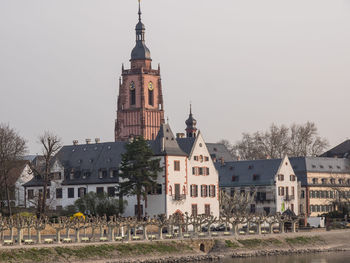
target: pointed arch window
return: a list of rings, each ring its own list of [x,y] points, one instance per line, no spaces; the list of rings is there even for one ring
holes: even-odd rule
[[[151,82],[149,82],[148,89],[148,104],[152,106],[154,106],[154,90],[153,83]]]
[[[130,87],[130,105],[135,105],[136,103],[136,96],[135,83],[133,82],[131,82]]]

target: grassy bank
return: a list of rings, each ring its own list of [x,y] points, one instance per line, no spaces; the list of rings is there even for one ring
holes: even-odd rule
[[[107,244],[97,245],[75,246],[59,246],[47,248],[30,248],[3,250],[0,253],[0,262],[53,262],[51,261],[59,262],[76,261],[80,260],[109,259],[132,256],[166,254],[172,254],[187,251],[191,251],[191,248],[182,243],[172,242],[153,242],[151,243],[125,244]]]
[[[311,245],[324,244],[324,240],[319,236],[310,236],[312,237],[304,236],[297,236],[299,237],[285,238],[279,238],[281,239],[273,238],[263,238],[259,239],[257,238],[253,238],[233,240],[225,240],[225,244],[226,248],[235,249],[244,249],[267,248],[274,248],[287,247],[301,245]]]

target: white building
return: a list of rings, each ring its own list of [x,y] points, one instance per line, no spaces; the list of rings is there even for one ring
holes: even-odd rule
[[[18,161],[14,161],[11,166],[12,166],[7,177],[7,182],[9,189],[10,197],[10,201],[12,206],[23,207],[25,206],[25,188],[22,186],[33,178],[29,164],[29,161],[23,160]],[[0,194],[3,205],[7,205],[7,197],[5,191]],[[5,182],[0,182],[3,187]]]
[[[249,191],[255,191],[255,199],[251,204],[251,212],[260,212],[264,211],[268,214],[273,214],[277,212],[282,213],[288,209],[292,210],[297,216],[299,213],[299,209],[300,185],[288,157],[287,156],[282,159],[253,160],[247,161],[240,161],[220,163],[216,163],[220,178],[220,188],[232,195],[236,192]]]
[[[160,159],[160,164],[163,169],[159,174],[157,181],[158,187],[148,194],[146,200],[142,200],[141,206],[142,214],[150,216],[161,214],[171,215],[176,212],[183,214],[184,212],[201,214],[205,213],[219,216],[218,190],[218,175],[201,133],[192,133],[196,137],[176,138],[172,132],[168,124],[163,124],[155,140],[148,142],[156,157]],[[78,198],[91,191],[98,193],[105,192],[111,197],[115,197],[118,184],[119,166],[121,162],[121,154],[125,151],[124,147],[126,142],[120,142],[100,143],[98,141],[94,144],[72,145],[62,147],[56,157],[51,172],[51,179],[48,189],[47,205],[52,209],[59,209],[73,204]],[[35,206],[37,198],[44,187],[40,178],[34,178],[29,182],[25,184],[27,195],[27,207]],[[124,216],[132,216],[137,215],[136,196],[122,197],[128,201]]]

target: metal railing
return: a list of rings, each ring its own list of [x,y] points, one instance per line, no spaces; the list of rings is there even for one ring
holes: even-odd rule
[[[172,195],[172,199],[175,201],[180,201],[186,199],[186,195],[184,194],[174,194],[176,195]]]

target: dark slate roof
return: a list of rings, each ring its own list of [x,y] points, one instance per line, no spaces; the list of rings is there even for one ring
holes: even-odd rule
[[[162,155],[184,156],[188,156],[187,155],[180,147],[169,125],[170,124],[162,124],[162,125],[155,140],[154,141],[150,141],[150,145],[155,155],[161,156]]]
[[[63,184],[88,184],[115,183],[119,181],[116,177],[110,178],[110,170],[118,170],[121,162],[122,155],[125,151],[125,145],[127,142],[120,142],[110,142],[93,144],[71,145],[62,147],[55,157],[55,159],[61,163],[65,170],[65,176]],[[169,125],[167,124],[163,124],[160,129],[159,133],[154,141],[147,141],[155,155],[160,156],[164,155],[183,156],[187,156],[187,154],[181,150]],[[43,184],[39,179],[33,178],[32,180],[25,184],[26,187],[31,186],[42,186]],[[79,178],[70,179],[69,176],[71,172],[75,172],[80,170],[81,174]],[[99,170],[107,170],[107,178],[99,179]],[[92,174],[84,179],[82,177],[83,172],[89,172]]]
[[[193,147],[193,145],[196,139],[195,137],[189,137],[187,138],[177,138],[178,145],[179,145],[182,150],[183,151],[188,154],[189,156]]]
[[[345,158],[349,158],[350,156],[350,140],[347,140],[342,143],[329,150],[321,155],[321,157],[332,157]]]
[[[109,175],[110,170],[118,170],[119,165],[121,162],[121,154],[125,152],[124,146],[126,142],[109,142],[105,143],[72,145],[62,147],[55,157],[63,166],[65,170],[65,177],[62,184],[89,184],[112,183],[118,182],[118,178],[111,178]],[[78,171],[82,172],[79,178],[69,179],[69,173]],[[41,184],[37,179],[33,179],[24,186],[36,186]],[[107,170],[107,177],[102,179],[98,178],[100,169]],[[84,179],[82,177],[83,172],[89,172],[92,174]]]
[[[253,185],[273,185],[274,183],[275,177],[283,159],[269,159],[265,160],[238,161],[230,162],[225,162],[223,165],[218,162],[214,164],[219,174],[219,183],[220,187],[248,186]],[[238,181],[232,181],[232,176],[237,176],[239,177]],[[259,180],[253,180],[253,175],[259,175]]]
[[[336,158],[314,157],[293,157],[289,159],[294,171],[303,186],[307,184],[307,173],[350,173],[350,160],[343,158]]]
[[[234,158],[224,144],[218,143],[206,143],[206,145],[210,154],[213,159],[216,158],[217,161],[223,158],[225,162],[229,162],[234,161]]]
[[[143,42],[139,41],[138,41],[132,51],[131,56],[131,60],[143,60],[147,59],[149,60],[151,59],[151,55],[150,51],[147,46]]]

